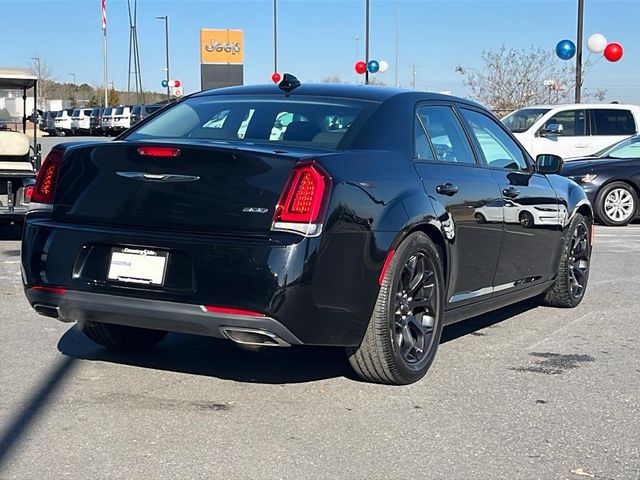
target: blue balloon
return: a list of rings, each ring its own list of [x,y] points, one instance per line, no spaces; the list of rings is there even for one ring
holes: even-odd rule
[[[166,79],[164,80],[162,80],[161,84],[163,88],[166,88],[168,85],[168,83]]]
[[[570,60],[575,55],[576,51],[576,46],[571,40],[565,39],[561,41],[556,45],[555,51],[558,57],[563,60]]]
[[[378,61],[374,60],[370,60],[367,65],[367,68],[370,73],[375,73],[379,71],[380,66]]]

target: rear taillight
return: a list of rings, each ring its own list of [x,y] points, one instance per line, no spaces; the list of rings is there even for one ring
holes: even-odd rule
[[[24,202],[27,203],[31,201],[32,195],[34,190],[34,186],[26,186],[24,190]]]
[[[181,151],[179,148],[169,147],[146,146],[142,146],[137,148],[138,154],[142,156],[157,157],[176,157],[180,155]]]
[[[55,149],[48,154],[39,171],[31,197],[31,202],[34,203],[49,204],[53,203],[55,184],[63,156],[63,152]]]
[[[276,207],[272,229],[300,233],[306,236],[316,236],[321,234],[323,218],[326,212],[326,207],[331,188],[331,177],[316,164],[312,162],[297,165],[292,171],[285,188]]]

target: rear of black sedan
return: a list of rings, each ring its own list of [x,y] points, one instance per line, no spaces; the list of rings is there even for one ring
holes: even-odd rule
[[[39,313],[66,321],[77,321],[94,341],[116,349],[156,343],[166,330],[224,337],[240,343],[264,345],[358,345],[365,331],[376,297],[381,267],[393,235],[387,232],[390,219],[377,217],[384,200],[384,191],[371,195],[372,186],[343,183],[340,178],[366,166],[372,170],[371,179],[416,176],[409,162],[392,164],[381,151],[345,152],[358,144],[364,123],[389,94],[382,90],[366,93],[359,98],[300,95],[287,99],[274,86],[267,94],[240,89],[238,94],[200,94],[139,125],[118,142],[60,145],[49,154],[42,168],[25,227],[22,254],[23,275],[28,300]],[[349,204],[368,209],[369,217],[356,219]]]

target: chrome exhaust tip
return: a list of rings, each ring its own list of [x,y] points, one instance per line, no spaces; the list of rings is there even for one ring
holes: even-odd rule
[[[65,319],[61,312],[60,306],[55,306],[40,304],[34,304],[33,307],[36,312],[41,315],[48,317],[57,319],[64,322],[69,322],[70,320]]]
[[[234,327],[224,326],[219,328],[223,335],[230,340],[241,345],[260,346],[285,347],[291,346],[290,344],[275,334],[271,332],[263,330],[239,327]]]

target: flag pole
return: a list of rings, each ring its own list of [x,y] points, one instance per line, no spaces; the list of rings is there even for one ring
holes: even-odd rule
[[[106,5],[106,0],[101,0],[102,12],[102,19],[103,41],[104,70],[104,106],[108,108],[108,63],[107,40],[107,28]]]

